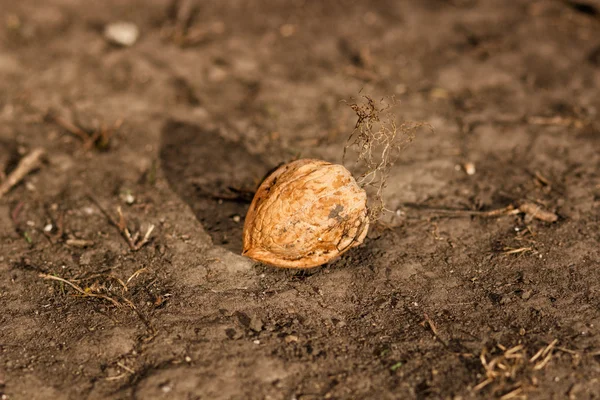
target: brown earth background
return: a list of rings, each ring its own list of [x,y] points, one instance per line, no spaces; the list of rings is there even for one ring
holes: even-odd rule
[[[3,399],[491,399],[599,399],[600,393],[600,3],[551,0],[295,1],[144,1],[1,0],[0,9],[0,172],[9,175],[32,148],[45,148],[45,162],[0,200],[0,394]],[[329,265],[306,271],[283,270],[254,263],[240,256],[242,227],[248,198],[266,172],[281,162],[307,156],[341,163],[343,146],[357,118],[344,101],[362,93],[380,97],[395,96],[397,118],[430,123],[435,132],[423,130],[393,168],[384,197],[390,213],[373,226],[365,243]],[[141,35],[132,47],[115,47],[102,37],[105,25],[121,20],[135,22]],[[120,205],[132,235],[155,227],[147,244],[134,252],[92,198],[115,220]],[[559,217],[554,224],[521,214],[491,216],[486,212],[531,202]],[[84,130],[82,138],[66,129],[65,120]],[[104,135],[94,142],[81,140],[95,131]],[[477,172],[465,174],[464,163],[474,163]]]

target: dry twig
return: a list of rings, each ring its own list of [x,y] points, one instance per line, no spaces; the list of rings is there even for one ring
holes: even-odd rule
[[[71,238],[66,240],[66,245],[74,247],[83,248],[90,247],[94,245],[94,242],[90,240],[78,239]]]
[[[25,204],[23,201],[19,201],[18,203],[11,212],[11,219],[13,223],[17,228],[19,224],[19,216]]]
[[[76,284],[66,279],[57,276],[46,274],[40,274],[39,277],[46,279],[59,281],[64,283],[70,286],[78,292],[84,297],[91,297],[103,299],[110,302],[117,307],[121,307],[123,305],[113,298],[106,295],[94,293],[90,291],[86,291]]]
[[[513,248],[508,248],[508,247],[504,249],[504,254],[516,254],[525,252],[529,251],[533,251],[533,248],[529,247]]]
[[[539,171],[535,171],[534,175],[535,179],[543,185],[549,187],[553,186],[552,185],[552,182],[544,176]]]
[[[427,323],[435,337],[436,338],[446,347],[448,346],[447,342],[441,338],[438,331],[436,326],[432,320],[430,318],[427,313],[424,314],[425,320],[426,324]]]
[[[537,116],[532,116],[527,119],[527,122],[533,125],[552,126],[571,126],[577,128],[581,128],[585,125],[585,121],[577,118],[566,117],[558,116],[551,117]]]
[[[535,203],[529,202],[525,202],[519,206],[519,210],[524,213],[529,217],[538,219],[543,221],[552,223],[557,221],[558,217],[556,214],[543,209]]]
[[[17,166],[2,183],[0,186],[0,198],[7,193],[25,177],[31,172],[41,166],[41,160],[45,153],[45,150],[41,148],[34,148],[31,152],[21,159]]]
[[[511,215],[519,214],[521,210],[515,209],[514,205],[511,205],[497,209],[487,211],[467,210],[440,208],[429,208],[424,206],[413,204],[405,204],[405,207],[413,208],[422,211],[434,214],[434,215],[442,217],[470,217],[493,218]]]
[[[122,379],[128,376],[128,374],[127,373],[123,373],[118,375],[105,378],[106,381],[113,381]]]
[[[69,120],[56,114],[52,111],[48,111],[45,116],[45,120],[53,122],[57,125],[70,133],[75,136],[79,138],[85,143],[89,141],[90,137],[89,133],[78,126]]]
[[[119,119],[110,127],[108,127],[103,123],[100,128],[90,132],[78,126],[69,120],[50,111],[46,113],[45,119],[49,121],[53,122],[73,135],[81,139],[85,150],[90,150],[95,146],[99,149],[103,150],[108,148],[111,139],[114,134],[123,124],[123,118]]]
[[[124,120],[122,118],[115,121],[113,125],[110,128],[103,123],[100,128],[94,132],[92,134],[86,142],[84,142],[84,150],[91,150],[94,145],[99,149],[103,150],[108,148],[112,137],[118,130],[123,124]]]
[[[147,268],[142,268],[136,271],[127,279],[126,284],[127,284],[138,276],[147,271]]]
[[[492,218],[513,215],[524,213],[529,218],[535,218],[547,222],[555,222],[559,219],[556,214],[543,209],[534,203],[530,202],[524,202],[517,207],[511,205],[501,208],[488,211],[460,210],[437,208],[427,208],[416,205],[405,205],[405,206],[415,208],[444,217],[473,217]]]
[[[473,216],[485,218],[492,218],[510,215],[518,214],[520,210],[516,210],[511,204],[509,206],[501,208],[488,211],[464,210],[458,210],[435,208],[430,208],[424,209],[425,211],[437,214],[444,216],[466,217]]]
[[[171,5],[171,10],[173,17],[162,29],[162,36],[171,40],[181,47],[185,47],[197,45],[211,39],[212,37],[220,35],[225,31],[225,24],[219,21],[209,24],[194,27],[193,22],[197,9],[197,3],[191,0],[173,1]]]

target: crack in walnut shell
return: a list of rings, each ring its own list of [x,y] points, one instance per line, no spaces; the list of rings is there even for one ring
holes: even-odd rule
[[[351,248],[360,245],[367,234],[369,224],[366,193],[357,183],[351,174],[345,167],[314,159],[302,159],[281,166],[263,181],[255,195],[246,216],[243,235],[243,255],[258,261],[284,268],[311,268],[327,263]]]

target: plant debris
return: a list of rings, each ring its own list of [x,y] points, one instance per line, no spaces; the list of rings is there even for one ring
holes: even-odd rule
[[[536,378],[531,373],[541,370],[547,366],[551,359],[558,340],[556,339],[546,346],[542,347],[529,359],[527,355],[527,350],[524,345],[520,344],[508,349],[500,344],[490,351],[484,348],[479,357],[482,365],[485,370],[486,378],[472,389],[477,392],[493,384],[491,391],[493,395],[503,400],[519,398],[525,398],[525,392],[534,387],[537,382]]]
[[[84,149],[88,151],[95,147],[97,150],[107,150],[110,146],[111,140],[114,135],[122,125],[124,121],[122,118],[115,121],[111,127],[103,124],[97,129],[89,131],[82,128],[73,122],[55,113],[54,111],[50,110],[45,114],[45,120],[56,124],[68,132],[82,140]]]
[[[93,280],[92,283],[84,288],[76,283],[78,280],[73,280],[66,279],[58,276],[44,273],[38,274],[41,279],[57,281],[67,285],[76,291],[79,296],[86,298],[94,298],[106,301],[118,308],[120,308],[125,305],[134,311],[140,319],[145,325],[148,331],[148,335],[145,341],[151,340],[157,333],[147,318],[136,306],[131,300],[124,295],[129,289],[127,285],[134,279],[142,273],[146,271],[145,267],[134,272],[125,282],[121,279],[111,274],[96,274],[79,280],[80,281],[86,281]],[[109,281],[114,281],[119,285],[116,287]]]
[[[524,202],[519,206],[519,210],[527,215],[528,217],[538,219],[542,221],[552,223],[557,221],[558,217],[556,214],[546,210],[534,203],[530,202]]]
[[[521,214],[525,214],[526,219],[538,219],[545,222],[556,222],[559,216],[554,213],[550,212],[531,202],[524,202],[517,206],[511,204],[505,207],[500,208],[487,211],[469,210],[452,209],[429,207],[411,204],[407,204],[406,206],[422,211],[445,217],[474,217],[493,218]]]
[[[198,45],[210,40],[221,35],[225,32],[225,24],[219,20],[205,26],[195,26],[194,21],[197,11],[197,4],[190,0],[184,0],[178,1],[176,0],[171,2],[169,9],[169,17],[167,22],[162,28],[161,33],[163,37],[172,41],[181,47],[188,47]]]
[[[26,176],[31,172],[41,166],[43,156],[45,155],[45,150],[41,148],[36,148],[21,159],[18,165],[8,176],[2,183],[0,186],[0,198],[6,194]]]
[[[122,212],[121,207],[117,207],[117,211],[119,219],[117,220],[105,210],[95,198],[88,194],[89,199],[94,203],[107,218],[111,224],[117,228],[126,241],[132,251],[139,251],[143,246],[149,242],[150,236],[155,227],[153,224],[149,226],[145,234],[140,238],[140,232],[137,232],[132,235],[128,229],[126,220]]]
[[[356,162],[359,175],[357,181],[361,187],[373,187],[375,191],[369,206],[369,216],[372,221],[377,220],[383,211],[390,211],[385,209],[383,194],[390,171],[402,151],[414,140],[419,129],[426,127],[432,130],[431,126],[426,123],[405,121],[398,123],[395,117],[390,111],[396,103],[393,97],[389,103],[384,98],[377,104],[370,96],[362,95],[364,102],[348,104],[358,117],[356,124],[344,147],[343,158],[345,164],[348,148],[355,148],[357,157]]]

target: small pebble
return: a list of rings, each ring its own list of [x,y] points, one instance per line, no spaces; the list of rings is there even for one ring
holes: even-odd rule
[[[293,343],[298,342],[298,337],[294,335],[289,335],[285,337],[285,342],[289,344],[289,343]]]
[[[209,81],[217,83],[220,82],[224,81],[227,77],[228,75],[227,71],[223,68],[217,67],[212,67],[208,72],[208,77]]]
[[[118,22],[110,23],[105,27],[104,34],[105,39],[111,43],[125,47],[129,47],[133,45],[137,40],[139,36],[139,30],[137,26],[130,22],[126,22],[120,21]]]
[[[83,211],[86,215],[91,215],[95,213],[95,212],[94,208],[90,207],[85,207],[84,206]]]
[[[135,198],[131,190],[126,188],[124,188],[120,190],[119,196],[121,200],[122,201],[128,205],[130,205],[134,203],[135,202]]]
[[[161,385],[161,389],[163,393],[167,393],[171,392],[172,388],[170,385],[166,384],[162,386]]]
[[[476,169],[475,164],[471,162],[468,162],[463,165],[463,166],[466,173],[470,176],[474,175],[476,173]]]
[[[251,319],[249,327],[252,330],[256,332],[260,332],[263,328],[263,323],[261,319],[257,316],[253,316]]]
[[[292,24],[285,24],[280,27],[280,34],[284,37],[291,37],[296,31],[296,26]]]

